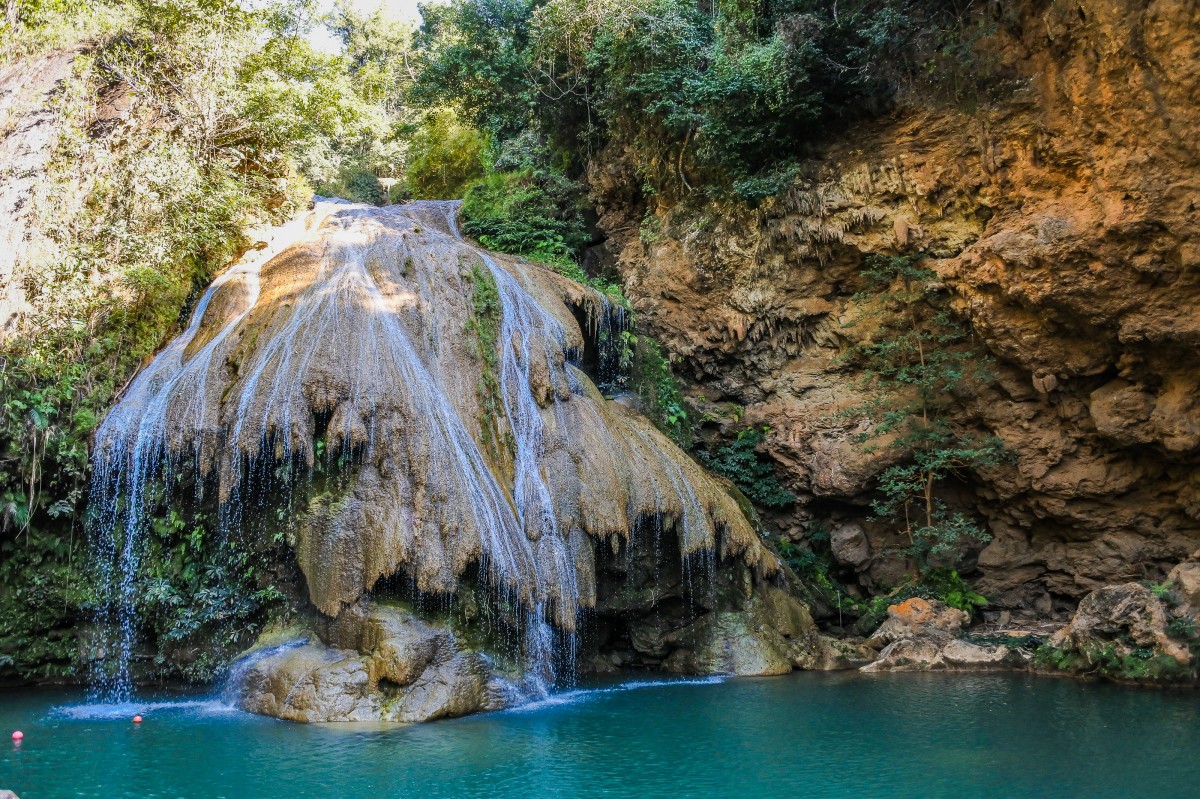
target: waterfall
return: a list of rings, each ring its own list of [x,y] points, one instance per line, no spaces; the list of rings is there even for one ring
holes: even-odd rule
[[[625,320],[604,295],[530,263],[491,254],[461,236],[455,220],[457,202],[421,202],[381,208],[320,200],[310,213],[277,230],[269,243],[230,267],[204,292],[186,329],[137,377],[96,433],[90,531],[109,601],[100,619],[112,633],[104,692],[113,699],[128,699],[140,623],[137,612],[141,559],[155,514],[186,501],[201,501],[213,485],[222,535],[237,529],[245,517],[245,488],[280,464],[312,470],[320,446],[355,455],[339,495],[313,497],[296,523],[295,554],[314,610],[331,619],[369,594],[380,580],[404,573],[418,591],[451,596],[474,563],[498,603],[522,610],[521,652],[535,693],[563,678],[555,664],[571,666],[580,611],[595,604],[594,547],[626,540],[645,519],[677,526],[684,564],[692,554],[738,556],[765,572],[775,567],[731,497],[642,417],[605,399],[580,368],[587,333],[619,338]],[[495,318],[483,318],[472,297],[495,289]],[[179,497],[173,482],[186,472],[195,478],[195,497]],[[582,311],[592,330],[581,330],[574,309]]]

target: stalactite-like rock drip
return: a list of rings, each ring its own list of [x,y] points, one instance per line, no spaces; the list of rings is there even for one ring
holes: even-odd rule
[[[472,564],[480,563],[497,589],[573,631],[578,609],[595,604],[593,545],[612,546],[649,518],[678,528],[683,556],[705,550],[743,559],[764,574],[778,568],[729,494],[645,419],[603,397],[571,360],[585,340],[568,303],[594,318],[606,312],[604,296],[532,264],[489,254],[457,235],[455,203],[415,203],[385,209],[322,201],[306,219],[280,231],[271,245],[227,271],[204,296],[189,329],[143,372],[97,436],[97,470],[111,497],[124,496],[124,529],[137,531],[140,495],[147,480],[186,462],[217,482],[222,507],[237,507],[244,480],[264,463],[315,462],[320,424],[327,420],[324,451],[355,451],[354,481],[345,492],[313,497],[297,535],[297,554],[315,607],[333,616],[382,579],[404,569],[424,592],[450,592]]]

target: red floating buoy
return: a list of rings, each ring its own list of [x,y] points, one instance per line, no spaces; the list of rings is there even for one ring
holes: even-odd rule
[[[24,736],[24,733],[18,730],[13,732],[11,736],[13,740],[18,742],[22,740]]]
[[[135,715],[132,720],[133,720],[133,723],[138,724],[142,723],[143,719],[140,715]]]

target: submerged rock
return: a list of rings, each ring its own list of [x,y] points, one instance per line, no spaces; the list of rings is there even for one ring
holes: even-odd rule
[[[425,622],[403,608],[372,607],[362,623],[357,649],[337,648],[318,641],[279,650],[260,659],[244,671],[240,687],[240,706],[251,712],[299,722],[337,722],[366,721],[418,722],[502,708],[512,688],[490,669],[486,657],[463,646],[449,628]]]

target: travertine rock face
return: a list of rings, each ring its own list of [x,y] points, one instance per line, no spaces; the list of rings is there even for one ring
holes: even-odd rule
[[[458,234],[456,202],[419,202],[383,208],[319,199],[311,212],[283,226],[218,277],[199,301],[188,327],[140,373],[96,433],[92,502],[98,513],[99,558],[109,565],[119,629],[135,630],[138,553],[157,511],[204,496],[225,526],[277,517],[294,552],[320,640],[279,651],[254,664],[245,683],[246,708],[298,721],[425,720],[491,709],[499,701],[485,654],[463,648],[451,633],[365,603],[400,596],[477,604],[474,623],[503,642],[491,642],[543,689],[553,686],[558,667],[574,668],[583,611],[597,608],[597,559],[609,553],[651,551],[677,574],[671,595],[686,612],[653,626],[664,592],[655,579],[647,605],[628,624],[634,650],[659,660],[681,646],[669,637],[705,616],[742,608],[694,596],[715,597],[717,575],[735,570],[752,600],[781,570],[730,492],[636,411],[604,398],[583,370],[587,347],[597,348],[601,325],[619,324],[620,312],[602,294],[534,264],[489,253]],[[696,663],[694,670],[768,674],[792,668],[787,651],[773,660],[777,630],[735,631],[745,656]],[[132,651],[127,634],[118,650],[123,673]],[[161,485],[188,487],[162,496]]]
[[[639,414],[604,398],[574,362],[586,343],[577,315],[599,325],[615,312],[602,295],[539,266],[487,253],[457,234],[457,203],[420,202],[385,209],[324,200],[220,276],[201,300],[189,327],[142,372],[97,432],[93,497],[105,528],[137,539],[149,528],[148,498],[157,480],[182,473],[213,487],[223,512],[242,513],[246,483],[276,469],[312,470],[319,457],[344,463],[341,481],[313,494],[294,532],[296,556],[313,606],[331,619],[357,603],[379,580],[405,573],[422,593],[453,594],[464,574],[477,571],[503,602],[524,608],[535,622],[574,632],[579,611],[595,605],[594,546],[619,547],[641,523],[673,530],[680,559],[702,552],[748,565],[761,579],[779,568],[729,493]],[[357,672],[336,667],[336,680],[358,680]],[[137,568],[127,557],[118,568]]]
[[[892,119],[850,131],[811,164],[806,183],[753,213],[712,209],[699,225],[694,212],[638,205],[620,159],[599,160],[590,176],[614,258],[643,321],[662,339],[708,402],[746,405],[744,423],[770,425],[767,450],[801,500],[795,513],[776,519],[780,532],[797,539],[812,525],[863,524],[874,553],[888,548],[885,527],[867,522],[866,493],[887,461],[887,451],[863,452],[839,411],[857,403],[855,375],[839,362],[866,253],[928,252],[954,307],[997,363],[995,384],[961,400],[960,427],[1001,437],[1016,461],[972,476],[947,499],[985,518],[994,540],[978,556],[979,589],[1001,607],[1030,607],[1041,596],[1044,612],[1061,613],[1102,584],[1161,578],[1200,542],[1200,147],[1200,6],[1183,0],[1017,3],[992,45],[1002,62],[1024,77],[1022,85],[992,106],[971,114],[908,105]],[[865,588],[896,581],[896,564],[878,556],[859,576]],[[636,223],[647,209],[658,216],[664,235],[642,242]],[[858,550],[845,565],[857,571]]]
[[[464,647],[449,628],[424,622],[405,609],[373,606],[356,627],[358,646],[339,649],[316,640],[297,647],[284,647],[258,660],[243,673],[239,689],[241,706],[252,712],[300,722],[334,722],[367,721],[419,722],[502,708],[516,689],[493,673],[485,657]]]

